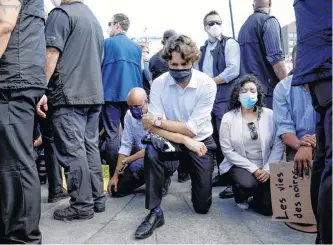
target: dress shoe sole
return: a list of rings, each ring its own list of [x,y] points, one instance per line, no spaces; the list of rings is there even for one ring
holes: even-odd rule
[[[91,214],[86,216],[79,216],[79,215],[68,217],[59,217],[54,214],[53,217],[56,220],[64,221],[79,220],[85,220],[92,219],[94,217],[94,213]]]
[[[156,228],[158,228],[164,225],[165,223],[164,219],[160,221],[156,224],[155,225],[153,229],[151,229],[151,231],[145,234],[139,235],[141,236],[136,235],[134,236],[138,239],[145,239],[151,236]]]

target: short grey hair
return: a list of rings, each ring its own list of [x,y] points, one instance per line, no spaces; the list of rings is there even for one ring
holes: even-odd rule
[[[118,13],[113,16],[113,22],[118,23],[119,23],[120,26],[123,31],[127,32],[129,28],[130,24],[130,20],[129,19],[125,14],[121,13]]]

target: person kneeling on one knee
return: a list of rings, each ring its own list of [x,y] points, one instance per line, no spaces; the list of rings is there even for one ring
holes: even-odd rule
[[[129,106],[130,110],[128,110],[125,116],[124,127],[117,165],[112,177],[108,185],[108,193],[114,197],[123,197],[130,194],[145,183],[144,172],[144,165],[145,145],[141,144],[141,139],[149,132],[144,129],[144,127],[141,120],[143,115],[147,113],[148,109],[148,100],[147,95],[144,89],[137,87],[129,91],[127,102]],[[171,182],[170,176],[174,173],[166,172],[163,190],[163,196],[167,195],[169,186]],[[138,146],[139,151],[132,155],[134,145]]]
[[[271,215],[272,211],[270,191],[270,164],[281,161],[284,149],[283,143],[276,133],[276,127],[273,118],[273,111],[264,107],[264,95],[263,90],[257,78],[253,76],[246,75],[242,77],[236,82],[231,94],[231,99],[228,112],[223,116],[220,132],[220,140],[221,148],[225,158],[220,167],[220,172],[225,173],[229,176],[235,196],[235,201],[240,208],[245,209],[249,208],[248,198],[253,196],[253,209],[265,215]]]

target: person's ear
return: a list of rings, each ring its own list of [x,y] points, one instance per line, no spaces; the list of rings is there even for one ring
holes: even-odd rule
[[[165,45],[165,41],[163,40],[161,41],[162,45]]]

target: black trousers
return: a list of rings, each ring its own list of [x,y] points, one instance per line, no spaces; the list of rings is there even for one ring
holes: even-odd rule
[[[34,121],[36,110],[36,105],[43,94],[45,90],[33,89],[23,89],[19,90],[0,90],[0,191],[0,243],[41,243],[42,236],[39,227],[39,223],[41,212],[41,195],[40,184],[37,170],[33,156],[33,135]]]
[[[40,125],[40,130],[42,135],[44,152],[47,171],[48,184],[49,196],[55,195],[62,192],[62,178],[61,167],[56,157],[55,153],[56,149],[52,129],[52,108],[49,107],[49,109],[46,113],[47,117],[44,119],[41,118],[38,120]]]
[[[312,177],[311,182],[311,197],[313,210],[317,220],[318,232],[316,243],[332,244],[332,78],[319,82],[309,84],[313,105],[318,115],[316,128],[317,146],[313,163]]]
[[[99,209],[105,207],[106,197],[103,190],[103,182],[102,169],[98,145],[99,135],[98,128],[101,105],[77,105],[75,106],[62,106],[55,108],[52,116],[52,120],[57,159],[61,165],[65,170],[68,192],[70,196],[70,210],[75,213],[84,215],[93,212],[94,206]]]
[[[194,209],[197,213],[205,214],[209,211],[212,201],[212,176],[214,164],[213,159],[213,151],[217,148],[212,137],[210,137],[203,141],[208,149],[207,153],[201,157],[197,156],[194,152],[188,150],[185,146],[181,145],[180,147],[182,151],[179,161],[187,162],[191,179],[192,189],[192,201]],[[152,209],[161,204],[163,186],[166,174],[166,171],[173,172],[177,170],[179,164],[178,160],[170,162],[163,160],[167,158],[166,154],[159,152],[150,144],[148,144],[145,153],[144,164],[146,187],[146,198],[145,205],[146,209]]]
[[[253,209],[257,212],[264,215],[268,216],[272,215],[272,209],[270,187],[270,182],[269,180],[264,183],[257,181],[255,177],[249,172],[245,169],[235,166],[233,166],[228,172],[229,177],[232,184],[234,194],[235,194],[235,203],[241,203],[248,199],[249,197],[253,196]]]

